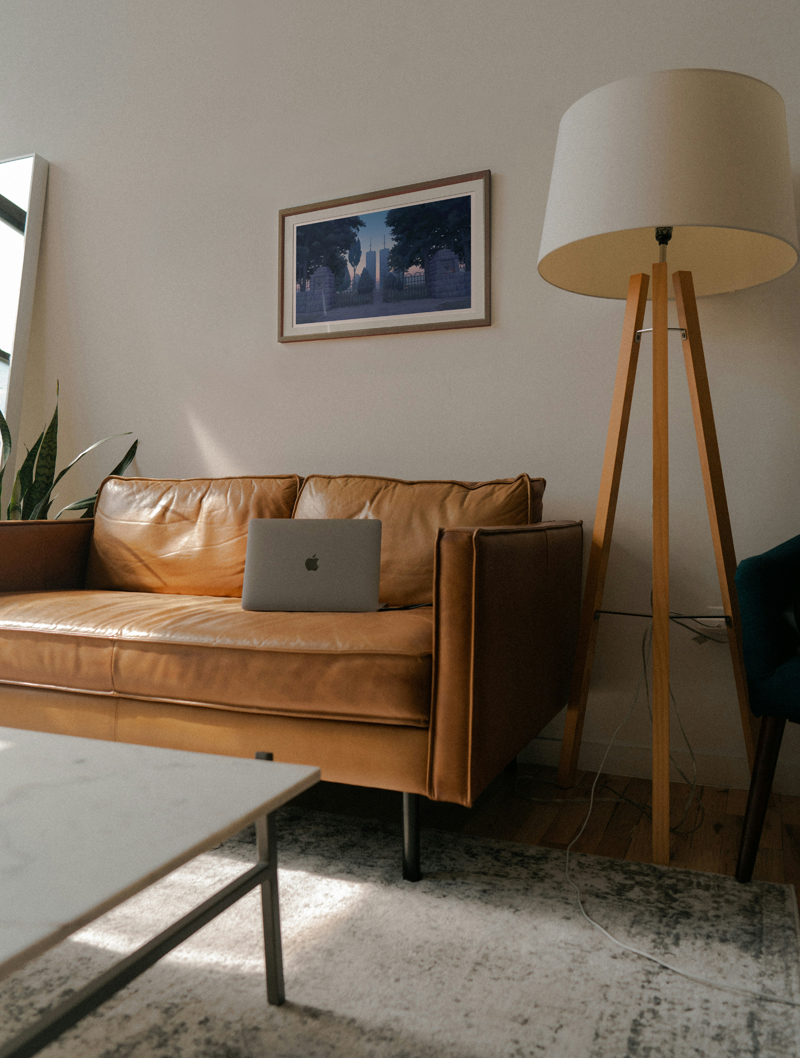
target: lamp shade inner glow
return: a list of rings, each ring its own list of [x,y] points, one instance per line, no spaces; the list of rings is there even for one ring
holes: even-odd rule
[[[655,227],[673,227],[673,236],[668,248],[669,270],[691,270],[697,296],[730,292],[772,280],[792,269],[799,255],[785,111],[782,97],[763,81],[728,71],[686,69],[665,71],[618,81],[589,93],[567,110],[560,125],[538,264],[540,275],[555,286],[587,295],[625,299],[630,275],[648,271],[658,258]]]

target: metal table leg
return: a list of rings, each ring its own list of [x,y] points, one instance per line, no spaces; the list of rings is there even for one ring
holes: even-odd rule
[[[277,850],[275,813],[259,818],[256,822],[257,847],[259,864],[267,864],[267,874],[261,884],[261,895],[266,965],[266,980],[268,1003],[275,1005],[281,1005],[285,999],[278,887],[277,862]]]

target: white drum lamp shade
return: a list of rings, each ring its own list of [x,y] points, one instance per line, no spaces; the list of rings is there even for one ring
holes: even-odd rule
[[[770,85],[745,75],[720,70],[678,69],[628,78],[599,88],[577,101],[565,114],[560,124],[538,265],[541,276],[556,287],[593,296],[625,299],[631,274],[648,272],[658,253],[654,228],[673,227],[668,253],[670,271],[692,271],[697,296],[730,292],[773,280],[790,270],[799,258],[785,109],[781,96]]]

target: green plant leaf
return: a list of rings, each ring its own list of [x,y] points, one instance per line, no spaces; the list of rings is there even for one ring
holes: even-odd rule
[[[18,473],[12,487],[12,491],[9,504],[7,510],[7,516],[8,520],[19,520],[21,516],[20,485],[20,477]]]
[[[63,512],[71,510],[85,510],[83,517],[93,517],[94,513],[94,505],[96,501],[98,493],[96,493],[92,496],[72,503],[61,509],[55,517],[57,520]],[[135,457],[138,445],[138,439],[136,439],[125,454],[122,459],[110,473],[109,476],[122,475]]]
[[[97,497],[97,492],[92,496],[81,500],[75,501],[61,509],[55,516],[57,520],[65,511],[76,510],[87,510],[91,513],[83,515],[83,517],[89,517],[93,515],[93,510]]]
[[[12,449],[12,439],[8,425],[4,415],[0,411],[0,442],[2,445],[2,452],[0,456],[0,490],[2,489],[2,485],[5,467]]]
[[[16,476],[7,513],[8,520],[19,520],[22,516],[23,501],[29,490],[33,479],[33,474],[37,456],[44,437],[44,431],[39,436],[32,449],[28,450],[26,457]]]
[[[115,468],[111,470],[109,476],[119,476],[123,475],[130,464],[133,460],[136,454],[138,446],[138,439],[136,439],[125,454],[122,459]]]
[[[56,494],[49,493],[50,497],[47,502],[41,501],[31,513],[31,519],[47,519],[49,516],[49,511],[51,506],[52,500],[56,498]]]
[[[53,490],[58,483],[71,468],[84,456],[101,445],[113,438],[130,435],[133,431],[127,431],[117,434],[111,435],[93,444],[83,451],[70,462],[51,482],[45,494],[41,497],[36,506],[28,517],[33,518],[45,517],[50,505],[49,501]],[[27,517],[24,513],[22,517]]]
[[[45,430],[36,465],[34,479],[26,495],[22,497],[22,519],[34,519],[39,516],[45,497],[49,495],[53,487],[57,454],[58,414],[58,387],[56,405],[51,421]]]

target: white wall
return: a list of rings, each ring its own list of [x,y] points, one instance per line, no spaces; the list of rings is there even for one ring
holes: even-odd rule
[[[57,378],[61,382],[63,450],[68,456],[105,434],[129,428],[141,438],[140,475],[183,476],[248,472],[355,472],[478,479],[527,471],[548,477],[545,516],[593,518],[623,306],[559,292],[538,279],[535,266],[558,124],[568,105],[593,88],[631,74],[672,67],[704,66],[745,72],[776,86],[786,100],[793,157],[800,169],[800,13],[796,0],[671,0],[392,0],[274,0],[270,2],[191,0],[6,0],[0,41],[0,158],[37,151],[52,163],[23,418],[23,440],[31,443],[52,406]],[[492,328],[282,345],[277,343],[277,213],[280,208],[484,168],[493,170],[493,324]],[[742,558],[799,533],[800,270],[765,287],[701,302],[701,315],[736,544]],[[679,629],[674,635],[674,686],[706,781],[745,783],[744,753],[728,658],[723,647],[696,645]],[[680,353],[676,348],[672,392],[673,606],[699,613],[720,601]],[[609,608],[646,609],[649,589],[649,356],[643,355],[606,598]],[[601,634],[583,759],[593,761],[636,689],[639,622],[606,617]],[[613,766],[647,774],[647,716],[642,709],[623,734]],[[64,503],[90,491],[123,451],[119,441],[59,495]],[[800,761],[800,740],[792,729],[783,758],[784,783]],[[531,752],[547,758],[558,746],[544,738]]]

